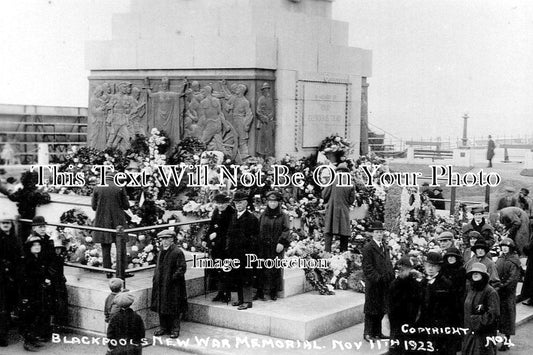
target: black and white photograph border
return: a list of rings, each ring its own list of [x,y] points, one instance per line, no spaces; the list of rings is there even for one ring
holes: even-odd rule
[[[532,353],[533,309],[533,243],[533,199],[528,195],[533,186],[533,41],[533,3],[526,0],[425,1],[421,0],[21,0],[4,4],[0,17],[2,52],[0,99],[0,354],[142,354],[427,354]]]

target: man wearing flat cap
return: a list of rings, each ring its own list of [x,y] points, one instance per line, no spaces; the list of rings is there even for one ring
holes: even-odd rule
[[[454,310],[454,300],[451,293],[452,283],[441,271],[443,261],[443,257],[441,253],[435,251],[431,251],[426,254],[424,264],[424,268],[426,276],[422,281],[423,295],[423,299],[419,318],[416,325],[419,327],[442,327],[451,326],[453,319],[450,317]],[[427,337],[423,336],[421,340],[431,341],[436,351],[432,354],[455,354],[453,347],[447,345],[453,338],[449,336],[439,335],[427,335]]]
[[[365,297],[364,312],[365,316],[364,327],[364,340],[370,341],[388,338],[382,332],[381,322],[384,316],[387,312],[388,296],[389,287],[394,277],[394,273],[388,249],[383,242],[383,237],[384,228],[382,222],[374,222],[370,229],[372,232],[372,239],[365,244],[362,253],[362,265],[365,281]]]
[[[463,225],[462,230],[462,235],[464,244],[468,246],[468,240],[470,231],[475,231],[479,233],[491,248],[495,244],[494,233],[494,229],[491,225],[487,223],[484,217],[485,211],[484,207],[474,207],[471,212],[473,216],[472,220],[468,224]]]
[[[252,307],[252,287],[254,270],[246,267],[246,254],[255,254],[257,247],[257,241],[259,233],[259,224],[258,220],[252,213],[247,210],[248,198],[248,194],[242,191],[236,191],[233,200],[236,208],[236,212],[233,216],[228,229],[226,244],[226,254],[228,258],[240,260],[240,267],[229,271],[229,281],[237,290],[238,296],[238,300],[231,305],[237,306],[239,310],[245,310]]]
[[[443,254],[445,253],[446,249],[453,247],[454,247],[454,235],[452,232],[448,231],[443,231],[437,238],[440,248],[441,249]]]
[[[504,225],[509,238],[511,238],[515,243],[520,256],[525,254],[524,248],[527,247],[530,242],[530,234],[529,217],[526,212],[519,208],[513,206],[511,207],[506,207],[500,210],[500,222]]]
[[[131,292],[121,292],[115,296],[114,303],[120,310],[111,318],[107,332],[107,338],[111,340],[115,340],[117,344],[108,343],[112,354],[142,355],[142,344],[145,337],[145,327],[142,318],[134,311],[130,307],[136,299]],[[125,341],[127,345],[120,344]]]
[[[206,235],[206,242],[209,249],[211,259],[225,259],[226,255],[225,251],[227,234],[230,223],[235,213],[235,209],[230,205],[231,199],[225,194],[220,193],[220,194],[215,195],[214,200],[215,208],[211,217],[211,220]],[[219,269],[210,270],[217,281],[217,295],[214,297],[213,302],[221,301],[222,302],[229,302],[231,295],[230,291],[227,288],[226,273]]]
[[[186,308],[186,297],[185,274],[187,266],[183,252],[178,246],[174,244],[175,232],[171,230],[163,230],[157,234],[160,241],[161,245],[153,278],[153,282],[151,306],[151,310],[159,314],[160,327],[153,335],[158,336],[169,334],[171,338],[175,338],[179,337],[180,329],[180,315]]]

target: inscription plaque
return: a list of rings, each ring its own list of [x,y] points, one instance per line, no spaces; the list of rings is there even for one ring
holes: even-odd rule
[[[303,119],[302,126],[303,130],[303,148],[317,147],[325,137],[336,133],[342,136],[345,136],[347,110],[346,105],[346,99],[347,85],[335,83],[328,83],[304,82]]]

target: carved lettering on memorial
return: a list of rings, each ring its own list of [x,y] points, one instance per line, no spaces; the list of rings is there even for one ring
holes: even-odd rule
[[[106,146],[120,149],[122,152],[129,148],[131,137],[130,120],[130,116],[132,112],[136,107],[135,101],[131,95],[132,89],[132,84],[129,82],[122,82],[118,84],[118,92],[111,97],[105,108],[110,111],[106,120],[108,131]]]
[[[269,83],[265,82],[261,88],[261,93],[257,101],[256,108],[256,115],[257,121],[256,125],[257,133],[256,153],[265,157],[274,156],[274,139],[275,125],[274,112],[275,114],[274,106],[274,102],[271,95],[271,88]]]

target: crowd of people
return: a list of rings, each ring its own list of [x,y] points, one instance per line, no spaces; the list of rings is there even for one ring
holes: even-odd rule
[[[515,333],[517,293],[517,285],[520,280],[524,281],[520,296],[524,305],[533,306],[533,257],[531,201],[528,196],[528,189],[522,188],[518,196],[514,196],[515,189],[506,188],[506,195],[498,201],[496,211],[505,230],[502,238],[496,235],[493,227],[485,217],[485,208],[478,207],[471,209],[472,219],[462,227],[461,236],[450,230],[443,231],[435,238],[436,246],[425,254],[422,264],[416,256],[404,254],[393,268],[384,236],[383,223],[377,222],[371,227],[372,239],[366,243],[362,252],[363,270],[365,278],[365,318],[363,338],[368,342],[391,338],[390,354],[432,353],[439,354],[454,354],[460,351],[464,354],[496,354],[496,342],[487,340],[500,334],[504,341],[498,349],[505,352],[512,343],[511,338]],[[390,325],[390,337],[382,333],[382,320],[388,314]],[[527,266],[524,274],[520,257],[527,257]]]

